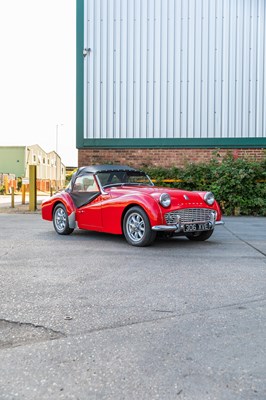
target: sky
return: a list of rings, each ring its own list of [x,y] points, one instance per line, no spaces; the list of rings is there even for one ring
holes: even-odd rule
[[[0,146],[22,146],[38,144],[47,152],[56,150],[56,134],[58,130],[58,143],[57,150],[65,166],[77,166],[77,158],[75,124],[76,112],[76,58],[76,0],[0,0],[0,142]]]

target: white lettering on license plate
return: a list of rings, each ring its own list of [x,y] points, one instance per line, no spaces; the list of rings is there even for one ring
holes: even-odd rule
[[[185,224],[184,227],[184,231],[187,232],[205,231],[210,229],[210,227],[209,223],[197,223],[193,224],[193,223],[191,224]]]

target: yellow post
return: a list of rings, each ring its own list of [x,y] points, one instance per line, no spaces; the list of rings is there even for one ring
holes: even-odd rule
[[[9,183],[8,176],[5,176],[4,179],[5,193],[6,194],[10,193],[9,192]]]
[[[31,211],[35,211],[37,207],[37,195],[36,174],[36,165],[29,165],[29,210]]]
[[[25,204],[26,190],[26,185],[24,184],[22,184],[22,204],[24,205]]]
[[[11,208],[14,208],[15,207],[14,196],[14,187],[12,187],[11,190]]]

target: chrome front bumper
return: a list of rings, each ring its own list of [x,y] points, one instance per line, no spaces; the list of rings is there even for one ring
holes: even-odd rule
[[[173,232],[181,232],[183,229],[183,225],[185,224],[175,224],[173,225],[161,225],[153,226],[151,229],[158,232],[166,231]],[[224,221],[221,220],[219,221],[214,222],[212,229],[214,228],[214,225],[224,225]],[[209,220],[208,222],[210,222]]]
[[[179,229],[179,225],[170,225],[172,226],[164,225],[156,225],[158,226],[154,226],[153,225],[152,230],[157,231],[175,231]]]

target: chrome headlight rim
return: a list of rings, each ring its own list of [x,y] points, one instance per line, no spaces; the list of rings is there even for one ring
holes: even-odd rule
[[[171,198],[169,194],[167,193],[162,193],[160,196],[159,201],[161,205],[165,208],[169,207],[171,204]]]
[[[214,204],[215,200],[214,194],[211,192],[206,192],[204,196],[204,200],[208,205],[212,206]]]

